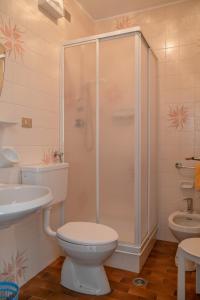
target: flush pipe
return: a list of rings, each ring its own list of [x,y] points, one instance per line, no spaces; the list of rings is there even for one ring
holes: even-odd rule
[[[60,205],[61,205],[61,225],[62,227],[65,223],[65,204],[63,200]]]
[[[51,211],[53,207],[54,206],[49,206],[45,208],[44,209],[44,219],[43,224],[44,230],[46,234],[52,237],[56,237],[56,231],[52,230],[51,225],[50,227]],[[64,206],[64,201],[62,201],[60,205],[61,207],[61,225],[64,225],[65,223]]]
[[[52,230],[50,226],[50,219],[51,211],[52,207],[50,206],[45,208],[44,209],[44,220],[43,224],[45,233],[50,236],[52,237],[56,237],[56,231]]]

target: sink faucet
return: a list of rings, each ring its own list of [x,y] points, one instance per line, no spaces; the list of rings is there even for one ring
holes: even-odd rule
[[[185,201],[187,201],[187,211],[188,213],[192,213],[193,211],[193,199],[191,198],[184,198]]]
[[[61,162],[62,164],[63,158],[64,153],[59,151],[55,151],[54,154],[54,158],[59,160],[60,164]]]

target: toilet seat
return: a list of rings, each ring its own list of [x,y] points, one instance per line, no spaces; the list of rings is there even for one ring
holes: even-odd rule
[[[118,235],[116,231],[109,227],[105,225],[93,223],[91,222],[70,222],[60,227],[57,231],[57,237],[67,242],[74,243],[72,244],[87,245],[104,245],[118,240]]]

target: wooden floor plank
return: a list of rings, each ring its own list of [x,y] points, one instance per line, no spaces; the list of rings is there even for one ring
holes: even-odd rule
[[[69,290],[63,287],[59,284],[60,280],[60,272],[64,258],[62,257],[58,258],[55,262],[46,268],[22,287],[21,290],[19,300],[120,300],[175,300],[177,293],[177,269],[174,262],[174,258],[176,253],[177,244],[163,241],[157,241],[151,253],[140,274],[135,273],[108,267],[105,268],[109,279],[112,291],[109,295],[99,296],[83,295]],[[186,277],[186,288],[187,300],[200,300],[200,295],[195,295],[195,272],[187,272]],[[133,285],[133,279],[137,277],[144,277],[149,283],[144,287],[137,287]]]

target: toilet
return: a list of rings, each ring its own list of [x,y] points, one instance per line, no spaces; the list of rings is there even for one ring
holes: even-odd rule
[[[108,259],[112,255],[118,244],[118,235],[115,230],[105,225],[88,222],[68,222],[55,231],[51,229],[50,222],[51,209],[53,209],[53,205],[60,204],[63,212],[64,210],[64,204],[67,194],[68,170],[70,166],[66,163],[57,163],[59,164],[23,166],[22,169],[22,184],[32,184],[48,186],[52,191],[54,198],[53,202],[47,207],[44,210],[44,231],[50,236],[55,237],[59,245],[63,249],[67,256],[63,264],[61,272],[61,285],[71,290],[85,294],[98,295],[108,294],[111,290],[103,265],[104,261]],[[64,215],[62,219],[64,220]]]
[[[180,242],[185,239],[190,238],[196,237],[200,237],[200,214],[194,213],[183,212],[179,211],[176,211],[171,214],[170,215],[168,219],[168,225],[172,233],[179,242]],[[193,262],[187,261],[186,262],[186,271],[194,271],[195,269],[195,265]],[[175,259],[176,265],[178,265],[178,261],[177,257],[178,255],[176,253],[176,257]]]

